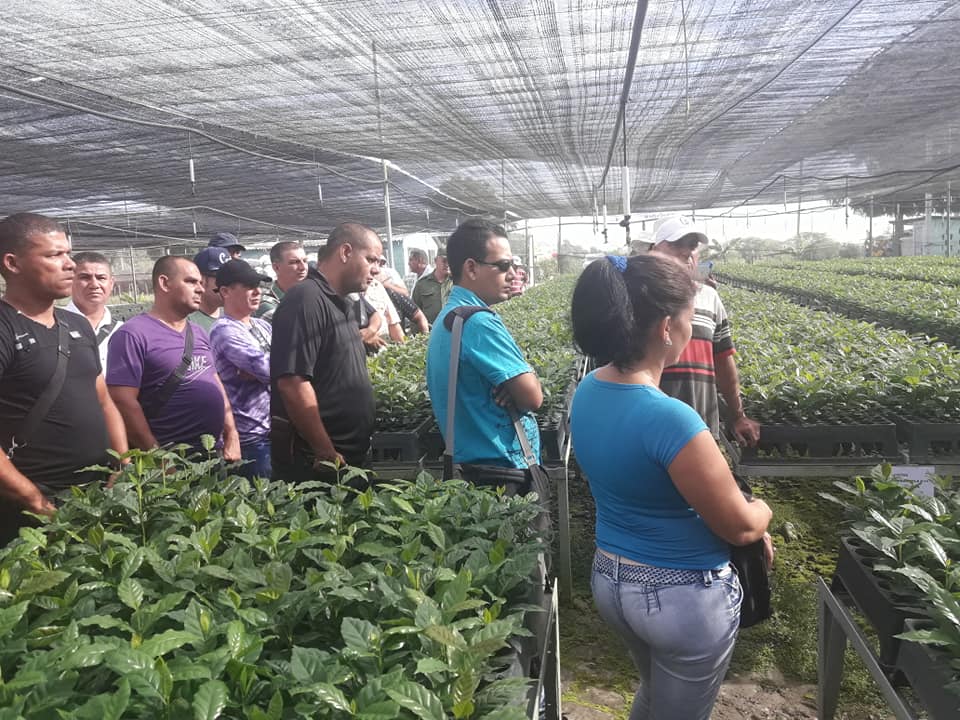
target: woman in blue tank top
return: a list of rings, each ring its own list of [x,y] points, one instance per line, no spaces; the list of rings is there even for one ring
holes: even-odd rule
[[[574,452],[587,477],[596,506],[596,552],[591,583],[599,614],[625,642],[642,678],[630,715],[631,720],[706,720],[710,714],[731,656],[739,624],[741,587],[729,563],[729,544],[746,545],[764,536],[772,512],[762,500],[746,501],[703,420],[691,407],[662,393],[658,388],[663,368],[674,364],[690,337],[696,284],[687,269],[671,258],[651,255],[627,258],[612,256],[595,261],[583,271],[572,297],[572,316],[575,340],[584,352],[606,363],[583,379],[572,401],[571,424]]]

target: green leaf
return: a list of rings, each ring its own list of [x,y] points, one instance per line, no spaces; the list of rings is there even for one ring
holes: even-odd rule
[[[23,581],[17,591],[17,596],[36,595],[47,591],[57,586],[70,577],[71,574],[63,571],[56,570],[52,571],[45,571],[30,575]]]
[[[356,716],[357,720],[394,720],[400,716],[399,708],[397,704],[391,700],[384,700],[366,705]]]
[[[140,583],[131,578],[126,578],[120,582],[117,590],[119,599],[126,605],[135,610],[141,606],[144,598],[144,591]]]
[[[436,658],[429,657],[419,659],[416,666],[416,672],[419,674],[429,674],[441,672],[449,672],[453,670],[448,664]]]
[[[366,542],[358,544],[355,548],[356,552],[374,557],[387,557],[396,554],[397,550],[396,546],[392,547],[376,542]]]
[[[416,515],[417,513],[414,509],[412,505],[406,500],[398,496],[394,496],[391,500],[398,508],[407,513],[411,515]]]
[[[24,601],[0,610],[0,637],[4,636],[17,626],[29,605],[29,601]]]
[[[292,650],[290,665],[290,673],[297,682],[303,684],[310,684],[318,681],[324,677],[324,665],[329,659],[329,654],[316,648],[307,648],[295,646]]]
[[[252,508],[245,503],[241,502],[238,506],[236,512],[236,518],[241,527],[242,527],[248,532],[252,531],[256,526],[258,521],[258,515]]]
[[[153,658],[149,655],[137,649],[127,648],[118,648],[104,655],[104,661],[113,671],[122,676],[138,671],[149,670],[153,670]]]
[[[78,720],[120,720],[129,703],[130,697],[130,685],[125,679],[121,679],[116,692],[97,695],[91,698],[76,710],[74,717]]]
[[[438,625],[433,625],[424,629],[424,634],[431,639],[445,646],[456,648],[462,648],[466,647],[466,643],[463,637],[454,629],[448,626]]]
[[[387,694],[402,707],[410,711],[419,718],[423,720],[445,720],[446,717],[442,703],[435,694],[420,684],[408,681],[402,681],[386,689]]]
[[[168,630],[144,640],[140,646],[139,650],[153,657],[161,656],[186,644],[196,642],[199,638],[195,635],[189,632],[173,630]]]
[[[102,615],[93,615],[77,620],[77,624],[82,627],[92,625],[105,629],[118,628],[132,633],[132,629],[129,624],[119,619],[112,616]]]
[[[274,692],[274,693],[270,701],[267,712],[267,720],[281,720],[283,712],[284,705],[282,693],[278,690]]]
[[[446,539],[443,530],[438,526],[433,523],[427,522],[427,534],[436,547],[441,550],[444,550],[446,545]]]
[[[125,579],[130,577],[139,569],[143,562],[144,558],[144,554],[142,548],[138,548],[126,556],[121,566],[121,579]]]
[[[215,578],[231,582],[236,581],[237,577],[226,568],[215,564],[206,564],[200,567],[200,571]]]
[[[228,690],[226,685],[218,680],[210,680],[202,685],[197,691],[192,702],[192,706],[194,713],[194,720],[214,720],[220,716],[226,705],[228,697]]]
[[[87,645],[82,645],[73,652],[68,653],[62,663],[62,669],[74,669],[88,667],[92,667],[101,663],[105,654],[116,649],[116,645],[95,642]]]
[[[941,567],[946,567],[948,563],[949,559],[946,551],[940,543],[932,536],[928,534],[924,534],[920,536],[920,545],[927,555],[931,558]]]
[[[244,644],[245,635],[243,623],[237,619],[229,623],[226,631],[227,645],[230,650],[231,657],[237,659],[240,657]]]
[[[332,707],[337,710],[353,715],[353,711],[349,702],[343,692],[331,684],[325,683],[316,683],[309,686],[309,691],[313,693],[321,702]]]
[[[378,628],[368,621],[350,617],[345,617],[341,623],[341,634],[347,648],[360,652],[369,652],[379,645],[380,632]]]

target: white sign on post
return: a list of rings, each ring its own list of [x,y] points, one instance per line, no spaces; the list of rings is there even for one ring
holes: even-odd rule
[[[934,496],[935,485],[932,479],[935,473],[935,466],[893,466],[891,476],[905,485],[916,486],[916,492],[920,495],[930,497]]]

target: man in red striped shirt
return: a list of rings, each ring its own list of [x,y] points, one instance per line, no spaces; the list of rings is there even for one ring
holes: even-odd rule
[[[743,408],[734,348],[727,313],[716,290],[705,283],[701,283],[696,297],[691,339],[675,365],[665,369],[661,379],[661,389],[666,393],[685,402],[698,412],[715,436],[719,436],[719,414],[718,391],[723,397],[729,412],[730,427],[739,443],[751,446],[756,445],[759,439],[759,424],[745,415]],[[696,272],[695,255],[700,245],[709,242],[706,233],[692,221],[680,215],[665,220],[656,231],[652,251],[676,258]]]

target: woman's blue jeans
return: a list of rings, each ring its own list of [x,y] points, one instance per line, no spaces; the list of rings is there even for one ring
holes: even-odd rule
[[[593,594],[600,616],[625,642],[641,677],[630,715],[630,720],[708,720],[731,658],[739,626],[739,614],[742,592],[738,579],[732,568],[728,566],[719,571],[703,571],[703,579],[687,585],[647,584],[621,581],[594,570],[591,579]]]

